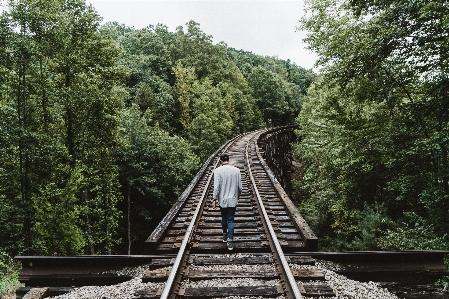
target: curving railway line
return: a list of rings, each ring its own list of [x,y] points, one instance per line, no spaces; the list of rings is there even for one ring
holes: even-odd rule
[[[141,287],[133,293],[132,298],[240,298],[276,298],[335,297],[335,292],[326,281],[324,272],[314,267],[316,259],[349,263],[351,259],[357,260],[358,265],[340,270],[346,274],[362,277],[368,281],[377,275],[387,277],[389,273],[396,277],[404,273],[413,278],[414,268],[435,279],[447,273],[442,262],[445,252],[413,252],[403,259],[393,253],[383,253],[326,254],[317,252],[317,239],[282,188],[263,158],[263,140],[270,136],[292,132],[293,126],[273,129],[254,131],[236,137],[225,144],[209,158],[172,208],[146,241],[148,252],[140,256],[31,257],[15,257],[22,262],[23,268],[19,280],[26,285],[17,292],[18,299],[34,288],[47,288],[39,298],[67,293],[75,287],[90,285],[110,285],[132,280],[132,275],[113,274],[112,270],[143,265],[148,269],[140,278]],[[222,151],[230,154],[230,163],[241,170],[243,191],[239,199],[235,216],[234,250],[229,252],[222,238],[219,209],[213,209],[211,203],[213,188],[213,171],[219,164],[219,155]]]

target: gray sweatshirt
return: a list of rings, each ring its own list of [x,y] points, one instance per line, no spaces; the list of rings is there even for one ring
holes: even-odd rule
[[[221,208],[236,207],[239,195],[241,194],[242,190],[241,174],[239,168],[226,164],[215,169],[214,174],[214,183],[213,198],[218,200],[218,203]]]

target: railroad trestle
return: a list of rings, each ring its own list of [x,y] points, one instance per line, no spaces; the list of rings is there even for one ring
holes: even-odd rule
[[[334,297],[336,293],[327,281],[322,266],[316,264],[317,259],[334,262],[349,262],[353,259],[357,262],[357,269],[350,267],[342,270],[344,274],[367,279],[374,277],[389,277],[387,273],[392,273],[392,277],[413,276],[426,270],[425,277],[436,279],[447,273],[442,257],[448,252],[386,253],[353,253],[343,254],[318,252],[318,239],[290,199],[283,185],[288,187],[288,176],[292,161],[290,143],[295,140],[295,126],[258,130],[237,136],[223,145],[209,157],[192,181],[146,241],[148,251],[142,256],[35,257],[15,257],[24,264],[19,279],[26,286],[17,290],[17,298],[38,287],[46,287],[40,298],[58,294],[78,291],[74,287],[90,285],[133,284],[132,293],[122,298],[213,298],[235,296],[254,296],[264,298]],[[220,211],[212,207],[213,171],[218,166],[219,154],[225,151],[230,155],[230,163],[241,170],[243,191],[240,197],[235,216],[235,249],[230,251],[222,239]],[[120,268],[139,265],[139,271],[120,270]],[[78,298],[76,294],[70,298]]]

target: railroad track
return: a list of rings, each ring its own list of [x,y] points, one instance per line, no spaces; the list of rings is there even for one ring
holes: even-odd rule
[[[299,251],[315,245],[316,238],[291,203],[286,204],[274,185],[276,181],[266,167],[258,149],[257,139],[265,131],[256,131],[238,137],[223,146],[208,162],[206,167],[188,196],[180,199],[179,208],[175,205],[173,210],[148,239],[153,254],[179,253],[170,270],[161,298],[194,297],[261,296],[270,297],[301,298],[307,292],[304,288],[298,287],[298,281],[324,279],[324,275],[318,271],[303,269],[291,270],[289,263],[314,263],[311,259],[300,256],[296,258],[285,256],[285,252]],[[213,190],[212,175],[213,171],[218,164],[218,154],[221,150],[230,154],[230,164],[240,168],[243,188],[235,215],[235,248],[231,255],[228,251],[226,244],[222,242],[220,209],[213,209],[210,204]],[[151,282],[166,276],[168,272],[158,270],[147,273],[143,278],[143,282]],[[140,293],[140,298],[150,298],[155,295],[156,289]],[[324,285],[320,288],[323,294],[333,295],[332,290]],[[221,286],[209,287],[207,281],[212,279]]]
[[[148,254],[141,256],[28,257],[15,257],[22,262],[23,268],[19,280],[26,284],[18,292],[18,298],[33,288],[47,286],[47,293],[39,298],[66,293],[78,286],[115,284],[132,279],[132,275],[114,274],[109,271],[131,266],[146,265],[147,269],[141,280],[142,285],[131,298],[219,298],[235,296],[246,296],[262,298],[294,298],[335,296],[333,289],[326,283],[324,273],[314,267],[314,258],[327,260],[342,259],[346,262],[351,259],[350,255],[343,258],[337,254],[321,254],[317,252],[317,239],[279,184],[265,162],[259,141],[271,134],[278,134],[283,130],[292,130],[288,128],[256,131],[234,137],[209,158],[169,212],[147,240]],[[230,154],[230,163],[241,170],[243,191],[240,197],[235,216],[234,250],[229,252],[222,238],[219,209],[212,209],[211,202],[213,187],[212,173],[218,164],[218,154],[225,151]],[[361,268],[342,269],[355,275],[374,273],[372,265],[378,263],[375,253],[368,254],[363,265],[363,254],[359,253],[358,260]],[[427,264],[435,277],[443,273],[442,266],[443,253],[433,254],[422,252],[420,257],[432,256],[433,260]],[[407,261],[416,260],[417,256],[412,254],[399,268],[392,266],[395,276],[403,269],[409,274],[413,271]],[[386,262],[385,266],[394,264],[397,256]],[[427,266],[415,264],[415,268],[422,270]],[[385,272],[378,268],[378,272],[385,277]]]

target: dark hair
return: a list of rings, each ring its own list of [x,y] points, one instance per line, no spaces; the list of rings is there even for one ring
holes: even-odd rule
[[[227,153],[223,153],[221,154],[220,155],[220,160],[223,161],[229,161],[229,155]]]

